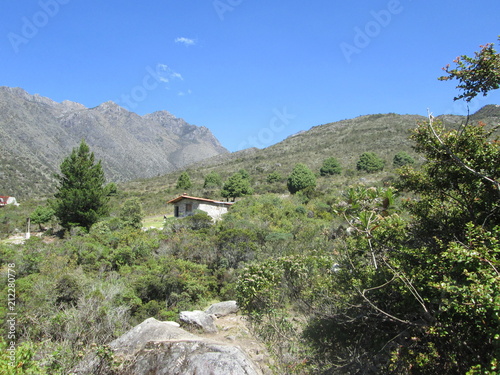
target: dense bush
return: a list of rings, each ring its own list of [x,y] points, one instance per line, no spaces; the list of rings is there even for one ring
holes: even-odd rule
[[[221,177],[218,173],[214,172],[211,172],[205,176],[203,187],[206,189],[210,188],[221,187],[222,185],[222,181]]]
[[[383,170],[385,163],[385,161],[378,156],[373,152],[366,152],[361,154],[358,161],[356,165],[357,170],[366,172],[371,173]]]
[[[414,159],[410,155],[403,151],[400,151],[394,156],[393,161],[393,166],[398,168],[410,164],[414,164]]]
[[[192,183],[189,174],[186,172],[182,172],[179,177],[177,181],[176,188],[179,189],[188,189],[192,187]]]
[[[293,194],[308,188],[313,189],[316,187],[316,178],[313,172],[304,164],[298,162],[295,166],[287,181],[287,186],[290,193]]]
[[[144,218],[144,214],[142,208],[141,201],[137,198],[132,198],[125,201],[122,206],[120,210],[119,216],[124,225],[132,227],[138,229],[142,227],[142,221]]]
[[[249,176],[248,172],[245,170],[241,170],[230,177],[224,184],[221,192],[221,196],[225,198],[232,198],[234,202],[234,199],[240,197],[253,194],[253,190],[250,185]]]
[[[341,166],[337,159],[333,157],[331,157],[324,160],[323,163],[322,167],[320,168],[320,172],[321,176],[325,176],[332,175],[341,174],[342,170]]]

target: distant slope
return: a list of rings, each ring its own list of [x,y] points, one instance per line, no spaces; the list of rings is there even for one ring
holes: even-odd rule
[[[59,103],[38,95],[31,95],[19,88],[0,87],[0,192],[4,194],[24,197],[34,194],[43,194],[52,191],[54,182],[53,173],[58,172],[59,164],[83,138],[95,154],[97,159],[101,159],[108,181],[116,182],[162,175],[204,159],[228,152],[207,128],[191,125],[167,112],[163,111],[143,116],[130,112],[112,102],[106,102],[94,108],[87,108],[80,104],[67,101]]]
[[[219,188],[203,189],[204,176],[213,171],[220,174],[224,181],[232,174],[243,168],[249,172],[255,193],[260,194],[268,192],[287,193],[286,180],[296,163],[304,163],[318,175],[323,162],[328,157],[338,158],[343,170],[340,176],[318,178],[318,189],[323,191],[343,189],[346,185],[363,181],[367,183],[375,183],[394,176],[393,157],[400,151],[405,151],[414,156],[417,163],[421,163],[425,160],[413,150],[413,142],[409,139],[411,132],[419,123],[428,121],[427,117],[415,115],[401,115],[391,113],[364,116],[317,126],[289,137],[283,141],[264,149],[251,148],[228,154],[222,154],[191,165],[184,169],[190,174],[193,186],[187,193],[208,198],[221,199]],[[131,195],[140,195],[148,212],[169,212],[164,202],[186,191],[174,187],[181,170],[166,175],[148,179],[131,181],[120,185],[121,189]],[[383,172],[370,175],[356,171],[356,164],[361,154],[369,151],[374,152],[387,162]],[[500,125],[500,106],[493,105],[485,107],[469,118],[470,124],[482,120],[490,126]],[[443,115],[436,118],[445,122],[448,126],[455,127],[466,123],[466,117],[454,115]],[[267,176],[274,171],[281,175],[281,180],[273,183],[266,182]]]
[[[286,173],[290,172],[294,165],[299,162],[307,164],[310,168],[319,170],[324,159],[332,156],[338,159],[344,169],[355,170],[357,161],[363,152],[374,152],[386,160],[386,165],[390,167],[395,154],[400,151],[405,151],[414,155],[413,142],[409,139],[412,130],[416,128],[418,123],[428,121],[427,117],[416,115],[401,115],[393,113],[368,115],[312,127],[311,129],[297,133],[278,143],[264,149],[249,149],[230,154],[219,155],[190,166],[193,171],[201,167],[207,172],[212,169],[229,170],[235,171],[242,168],[259,171],[272,171],[277,170]],[[489,105],[482,108],[470,117],[469,122],[483,121],[492,126],[500,124],[500,105]],[[448,115],[441,115],[436,118],[451,126],[465,124],[467,120],[466,116]]]
[[[289,173],[295,164],[300,162],[307,164],[310,168],[319,170],[324,159],[328,157],[334,157],[338,159],[344,170],[355,170],[357,161],[363,152],[372,151],[384,158],[389,166],[395,153],[402,151],[412,152],[412,144],[409,138],[411,129],[416,128],[418,121],[425,121],[426,117],[415,115],[378,114],[369,115],[317,126],[289,137],[281,142],[264,149],[250,149],[231,154],[220,155],[200,162],[189,168],[196,169],[201,166],[208,171],[212,169],[226,169],[237,170],[241,168],[268,172],[277,171],[284,173]]]

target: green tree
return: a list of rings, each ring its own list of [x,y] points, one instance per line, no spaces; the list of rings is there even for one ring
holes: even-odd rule
[[[52,203],[52,207],[62,226],[67,229],[77,226],[81,226],[88,229],[102,217],[107,215],[109,211],[109,198],[105,184],[105,177],[100,161],[95,163],[94,153],[90,151],[89,147],[83,139],[79,147],[74,148],[70,156],[65,159],[60,166],[61,174],[56,176],[59,181],[59,185],[58,190],[55,195],[55,199]]]
[[[249,195],[253,194],[253,190],[250,185],[249,179],[243,174],[239,172],[237,172],[230,177],[224,184],[221,194],[224,198],[232,198],[234,202],[234,200],[238,197]]]
[[[222,186],[222,181],[221,177],[218,173],[214,172],[211,172],[205,176],[204,184],[203,187],[205,188],[209,188],[218,187]]]
[[[495,51],[493,43],[489,43],[482,46],[480,51],[475,53],[475,57],[471,57],[464,55],[458,57],[453,61],[456,65],[455,69],[451,69],[449,64],[442,69],[449,75],[440,77],[439,80],[451,80],[456,79],[461,83],[456,87],[464,92],[453,100],[464,99],[468,102],[481,93],[485,96],[489,91],[500,88],[500,54]]]
[[[179,189],[188,189],[192,187],[192,185],[189,174],[186,172],[182,172],[177,181],[176,188]]]
[[[139,230],[142,226],[142,220],[144,219],[144,215],[141,203],[139,198],[135,197],[125,201],[120,210],[119,218],[120,218],[126,226],[130,226]]]
[[[373,152],[366,152],[361,154],[359,159],[357,163],[357,170],[363,171],[371,173],[383,170],[385,163],[385,161],[378,156]]]
[[[498,257],[500,245],[500,142],[483,124],[468,124],[459,129],[450,130],[439,124],[434,123],[431,117],[429,123],[420,125],[412,137],[416,144],[416,150],[423,154],[427,161],[421,169],[414,169],[408,166],[402,169],[398,188],[415,192],[419,198],[406,204],[415,221],[410,227],[415,249],[407,253],[407,262],[404,266],[406,274],[418,283],[417,287],[425,297],[427,311],[431,312],[429,329],[419,336],[420,345],[414,347],[424,354],[427,362],[419,365],[428,372],[441,373],[447,371],[457,373],[486,373],[492,370],[500,357],[500,342],[497,337],[500,330],[500,310],[498,288],[500,281]],[[407,348],[400,353],[400,358],[406,358],[408,366],[417,363],[415,349]]]
[[[292,172],[287,181],[287,187],[290,193],[294,194],[298,192],[307,188],[312,188],[313,190],[316,186],[316,178],[313,172],[304,164],[298,162],[295,166]]]
[[[50,207],[46,206],[37,206],[37,208],[31,213],[30,218],[31,222],[34,224],[38,224],[40,228],[41,231],[42,229],[42,224],[49,222],[55,214],[54,210]]]
[[[418,192],[420,196],[418,200],[410,202],[407,206],[417,219],[421,233],[427,238],[437,235],[442,239],[464,239],[466,224],[470,222],[490,229],[500,221],[499,199],[500,193],[498,179],[500,175],[500,152],[499,141],[493,138],[493,130],[487,130],[484,124],[467,125],[458,130],[448,130],[440,124],[431,122],[422,124],[417,128],[412,137],[416,144],[415,149],[424,155],[427,161],[421,169],[414,169],[408,166],[402,169],[399,188]]]
[[[326,176],[330,175],[341,174],[342,169],[337,159],[333,157],[332,157],[325,159],[321,168],[320,167],[320,172],[321,176]]]
[[[398,168],[410,164],[414,164],[414,159],[407,153],[403,151],[400,151],[395,155],[393,159],[393,163],[394,167]]]
[[[420,169],[407,165],[401,169],[397,189],[414,193],[417,198],[404,204],[412,219],[406,224],[399,215],[387,213],[385,207],[376,207],[384,201],[373,190],[366,195],[352,194],[337,210],[349,219],[353,235],[345,240],[340,259],[341,266],[333,279],[337,299],[334,309],[325,302],[321,312],[334,310],[329,319],[320,318],[310,324],[306,333],[315,343],[319,354],[326,344],[328,354],[346,360],[341,364],[354,372],[360,368],[379,367],[382,373],[409,373],[430,374],[443,373],[492,374],[497,372],[500,355],[500,309],[498,287],[500,280],[498,255],[500,247],[500,141],[493,130],[488,130],[484,124],[467,124],[458,129],[448,129],[430,117],[429,122],[420,124],[412,136],[416,149],[427,161]],[[368,330],[376,340],[365,341],[364,337]],[[402,333],[411,340],[395,340]],[[387,367],[380,367],[384,356]],[[335,339],[328,338],[333,332]]]

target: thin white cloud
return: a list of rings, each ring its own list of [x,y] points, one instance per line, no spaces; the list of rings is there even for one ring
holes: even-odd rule
[[[175,43],[181,43],[187,46],[195,45],[196,44],[195,40],[189,38],[183,37],[179,37],[175,39]]]
[[[164,83],[168,83],[172,80],[177,80],[175,79],[183,80],[183,78],[181,74],[171,69],[168,65],[160,63],[158,63],[156,67],[156,71],[158,80]]]
[[[171,73],[170,74],[172,79],[178,79],[183,80],[183,78],[181,74],[176,72],[171,71]]]
[[[185,91],[182,91],[178,92],[178,96],[184,96],[189,95],[193,92],[189,89],[188,90],[184,92]]]

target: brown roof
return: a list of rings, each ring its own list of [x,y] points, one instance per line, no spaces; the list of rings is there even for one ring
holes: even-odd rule
[[[189,196],[187,194],[183,194],[183,195],[177,197],[167,202],[167,204],[174,203],[176,203],[182,200],[183,199],[189,199],[193,200],[206,202],[213,203],[228,205],[232,205],[234,203],[232,202],[225,202],[208,199],[204,198]]]

